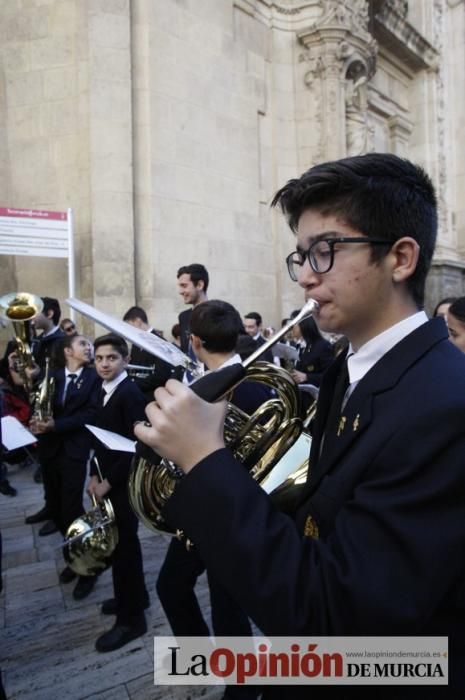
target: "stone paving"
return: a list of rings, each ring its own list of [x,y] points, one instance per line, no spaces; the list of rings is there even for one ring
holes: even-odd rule
[[[75,601],[72,596],[73,584],[59,584],[58,574],[64,566],[59,545],[62,539],[59,533],[45,537],[38,536],[40,525],[25,525],[24,518],[40,509],[43,505],[42,486],[33,482],[33,467],[11,467],[8,475],[11,485],[18,489],[17,497],[0,496],[0,527],[3,538],[3,592],[0,596],[0,666],[8,700],[185,700],[202,697],[206,700],[218,700],[224,692],[220,688],[158,687],[153,686],[153,636],[171,634],[155,591],[155,581],[167,547],[167,539],[141,526],[139,531],[143,550],[146,580],[152,603],[147,612],[148,631],[146,635],[111,653],[99,654],[94,650],[95,638],[112,626],[112,618],[100,615],[99,606],[103,600],[112,596],[111,571],[105,571],[92,592],[84,601]],[[209,609],[205,576],[198,581],[197,592],[203,608]]]

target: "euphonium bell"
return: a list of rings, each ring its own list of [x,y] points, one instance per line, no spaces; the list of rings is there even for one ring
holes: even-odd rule
[[[12,292],[0,297],[0,316],[12,322],[15,331],[16,353],[18,358],[16,364],[17,370],[21,377],[25,388],[28,393],[32,391],[32,382],[26,372],[26,368],[33,368],[34,363],[30,346],[31,340],[31,334],[30,321],[42,311],[43,307],[42,299],[38,296],[24,292]]]
[[[65,535],[64,556],[70,568],[79,575],[88,576],[97,575],[109,567],[111,563],[110,558],[118,543],[118,534],[113,507],[109,499],[98,501],[93,494],[92,499],[93,507],[73,522],[68,528]]]

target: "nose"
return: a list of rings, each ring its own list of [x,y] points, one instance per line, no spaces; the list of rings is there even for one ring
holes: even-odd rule
[[[309,262],[308,258],[306,258],[304,264],[300,268],[298,274],[298,283],[302,288],[307,289],[312,289],[318,285],[320,280],[318,274],[314,271]]]

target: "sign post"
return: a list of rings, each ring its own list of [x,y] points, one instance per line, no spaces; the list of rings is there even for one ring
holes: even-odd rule
[[[0,255],[17,255],[43,257],[68,258],[68,292],[70,297],[74,297],[75,291],[75,268],[74,245],[73,222],[72,209],[62,212],[49,211],[32,209],[20,209],[5,207],[0,207]],[[72,308],[71,316],[74,321],[75,312]]]

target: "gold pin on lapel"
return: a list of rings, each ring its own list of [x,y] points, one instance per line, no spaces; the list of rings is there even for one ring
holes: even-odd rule
[[[345,425],[347,420],[345,416],[341,416],[338,427],[337,434],[338,438],[341,435],[345,428]]]
[[[306,519],[304,527],[304,536],[316,539],[320,538],[319,537],[319,530],[318,526],[315,521],[310,514]]]
[[[353,425],[353,430],[354,432],[358,430],[360,423],[360,416],[361,415],[357,414],[354,420]]]

